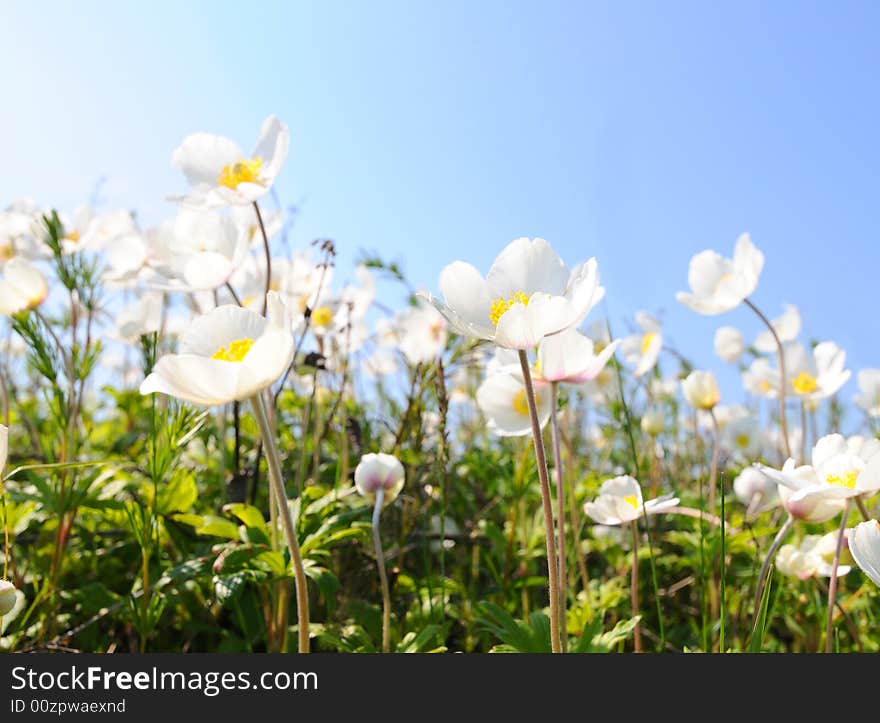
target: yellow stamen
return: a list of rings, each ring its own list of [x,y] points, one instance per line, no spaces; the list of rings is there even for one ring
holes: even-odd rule
[[[332,321],[333,313],[331,309],[325,306],[321,306],[313,310],[311,316],[312,324],[318,326],[327,326]]]
[[[529,408],[525,389],[520,389],[514,396],[512,403],[514,410],[519,414],[523,416],[529,416]],[[540,395],[535,391],[535,396],[536,406],[540,404]]]
[[[225,165],[221,171],[218,181],[219,185],[235,190],[240,183],[259,183],[259,175],[262,164],[262,159],[258,157],[249,160],[243,159],[234,163]]]
[[[245,338],[232,341],[228,346],[219,348],[211,357],[214,359],[230,362],[242,362],[249,352],[255,341],[250,338]]]
[[[736,436],[735,441],[739,447],[744,448],[748,446],[750,441],[750,437],[744,433]]]
[[[490,311],[490,319],[495,327],[499,322],[501,317],[513,306],[518,303],[527,306],[529,302],[529,297],[522,291],[513,293],[507,300],[503,297],[499,297],[491,304]]]
[[[634,509],[638,509],[638,499],[636,495],[628,495],[623,498],[625,502],[631,505]]]
[[[641,353],[642,355],[646,355],[657,337],[657,334],[654,332],[648,332],[642,336]]]
[[[11,244],[0,244],[0,261],[6,261],[14,257],[14,250]]]
[[[80,232],[76,230],[71,231],[66,237],[69,240],[74,243],[77,243],[80,239]]]
[[[818,387],[816,378],[806,372],[800,372],[792,381],[792,385],[796,393],[801,394],[809,394],[815,391]]]
[[[845,487],[850,489],[854,488],[860,472],[854,469],[843,474],[830,474],[826,476],[826,482],[830,485]]]
[[[771,391],[771,386],[770,382],[766,380],[761,380],[759,384],[759,388],[762,392],[766,393]]]

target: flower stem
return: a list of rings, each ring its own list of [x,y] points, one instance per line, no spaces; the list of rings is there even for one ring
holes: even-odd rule
[[[794,523],[794,519],[790,514],[785,522],[779,530],[768,550],[759,572],[753,605],[754,609],[752,625],[752,636],[755,636],[758,619],[765,580],[769,567],[777,551]]]
[[[253,204],[258,221],[262,236],[266,263],[266,275],[265,290],[262,307],[262,316],[266,315],[268,299],[268,294],[271,289],[271,274],[272,270],[271,255],[267,234],[262,216],[258,203],[254,200]]]
[[[551,650],[555,653],[561,652],[559,617],[559,589],[557,556],[554,535],[553,513],[546,459],[528,358],[525,350],[518,350],[526,392],[526,397],[531,421],[532,433],[541,492],[545,529],[549,585],[551,637]]]
[[[376,493],[375,505],[372,518],[372,530],[377,566],[379,573],[383,605],[382,628],[382,653],[390,653],[390,594],[379,527],[380,515],[382,509],[384,496],[384,488],[380,487]]]
[[[723,654],[725,650],[726,584],[726,537],[723,480],[722,479],[720,493],[721,502],[720,527],[721,552],[719,626],[719,652]],[[718,467],[720,451],[720,432],[718,422],[714,410],[710,408],[709,413],[711,418],[713,433],[713,450],[710,471],[710,509],[714,514],[716,484],[718,480]]]
[[[634,618],[639,615],[638,594],[638,530],[637,523],[634,519],[631,523],[632,541],[631,593],[631,602],[632,614]],[[642,651],[640,626],[637,622],[634,628],[634,651],[638,653]]]
[[[774,327],[767,317],[746,297],[744,302],[761,320],[767,327],[776,343],[780,375],[779,406],[780,424],[783,440],[783,447],[787,457],[792,457],[787,427],[785,394],[786,388],[786,374],[784,352],[783,346]]]
[[[278,513],[294,568],[295,588],[297,603],[298,629],[298,650],[302,653],[308,653],[310,644],[309,627],[309,605],[307,583],[294,523],[284,487],[278,450],[268,417],[261,391],[250,399],[263,442],[266,455],[270,485],[273,490]]]
[[[560,615],[560,631],[562,652],[567,652],[567,621],[566,608],[568,587],[567,582],[566,556],[565,513],[565,487],[562,461],[557,407],[558,403],[558,382],[553,382],[551,386],[551,421],[552,443],[556,481],[557,509],[556,515],[557,533],[557,547],[560,593],[559,597]]]
[[[828,607],[825,640],[825,652],[828,653],[832,652],[833,615],[836,599],[838,576],[838,570],[840,559],[843,540],[845,533],[848,516],[852,500],[848,499],[843,510],[836,545],[829,583],[828,598]]]

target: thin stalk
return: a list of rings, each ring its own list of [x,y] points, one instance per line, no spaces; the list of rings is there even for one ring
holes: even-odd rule
[[[783,439],[783,446],[787,457],[792,457],[787,427],[786,412],[786,385],[787,381],[786,376],[784,349],[776,331],[769,319],[746,297],[744,302],[761,320],[767,327],[776,343],[780,377],[779,404],[780,425]]]
[[[832,652],[833,616],[836,599],[838,578],[837,575],[840,559],[843,540],[845,533],[848,516],[852,500],[848,499],[843,510],[840,523],[829,583],[828,598],[828,607],[825,638],[825,652],[828,653]]]
[[[390,653],[390,594],[379,526],[380,518],[384,497],[384,488],[380,487],[376,493],[375,504],[372,519],[372,530],[376,559],[380,580],[383,605],[382,628],[382,653]]]
[[[719,652],[723,654],[725,647],[725,622],[726,612],[725,608],[726,598],[726,537],[723,480],[720,488],[721,506],[720,524],[721,546],[720,596],[719,621]],[[714,513],[714,501],[716,485],[718,481],[718,466],[720,451],[720,430],[714,410],[710,408],[709,413],[712,421],[713,437],[713,449],[710,472],[710,509]]]
[[[634,618],[639,615],[638,594],[638,553],[639,549],[638,540],[638,530],[637,523],[634,519],[631,523],[632,541],[631,593],[631,602],[632,614]],[[637,653],[642,652],[640,624],[636,623],[634,630],[634,651]]]
[[[253,204],[256,214],[261,232],[263,241],[264,251],[266,262],[266,274],[265,291],[263,297],[262,310],[261,315],[266,316],[268,298],[268,294],[271,289],[271,274],[272,270],[271,255],[267,234],[260,209],[256,200]]]
[[[559,617],[559,588],[557,555],[555,542],[552,504],[546,458],[528,358],[525,350],[519,350],[519,356],[526,392],[526,396],[531,422],[533,440],[539,477],[544,517],[547,555],[549,586],[551,634],[551,650],[555,653],[561,652]]]
[[[805,464],[807,452],[807,420],[806,407],[802,398],[800,405],[801,442],[799,464]]]
[[[558,382],[552,382],[551,387],[551,421],[552,443],[556,481],[557,509],[556,513],[557,535],[557,547],[560,593],[560,630],[562,651],[567,653],[567,622],[566,607],[568,586],[567,581],[566,558],[565,513],[565,487],[561,451],[558,417]]]
[[[302,653],[308,653],[310,644],[309,627],[309,605],[307,584],[299,545],[297,540],[295,526],[289,507],[283,481],[279,454],[274,436],[272,433],[262,393],[258,392],[250,399],[263,442],[267,462],[269,481],[274,494],[278,513],[294,568],[295,588],[297,603],[298,629],[298,650]]]
[[[752,625],[752,636],[755,635],[765,580],[769,567],[773,560],[778,549],[787,535],[794,523],[794,519],[790,514],[785,522],[779,530],[766,554],[765,558],[759,572],[755,594],[754,603],[754,609]]]

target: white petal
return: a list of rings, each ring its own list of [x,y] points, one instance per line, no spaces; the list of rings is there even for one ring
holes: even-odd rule
[[[570,274],[561,259],[546,240],[539,238],[519,238],[510,243],[496,258],[486,277],[486,281],[492,298],[500,297],[507,298],[517,293],[523,293],[529,296],[538,292],[558,296],[564,295]]]
[[[172,163],[184,173],[189,183],[195,186],[202,185],[215,186],[224,166],[242,160],[243,154],[239,146],[233,141],[225,137],[206,133],[196,133],[187,137],[179,147],[172,153]]]

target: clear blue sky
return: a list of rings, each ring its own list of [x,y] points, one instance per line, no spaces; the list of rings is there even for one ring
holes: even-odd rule
[[[344,265],[365,247],[402,260],[414,283],[434,288],[442,265],[460,257],[485,270],[502,245],[519,236],[544,236],[571,262],[596,255],[608,294],[606,307],[617,329],[638,308],[664,312],[668,336],[700,365],[722,366],[712,353],[712,333],[721,323],[742,326],[751,337],[759,328],[745,309],[710,319],[679,307],[673,293],[686,287],[688,259],[708,246],[729,254],[739,233],[748,230],[767,258],[756,301],[775,317],[785,301],[800,305],[808,338],[833,339],[848,350],[851,369],[879,364],[877,310],[880,91],[878,87],[880,3],[870,2],[426,2],[43,2],[4,2],[0,20],[4,109],[0,116],[0,206],[21,194],[68,209],[87,198],[97,177],[107,176],[106,202],[136,208],[148,224],[173,210],[163,197],[182,188],[182,178],[170,165],[170,152],[188,132],[203,130],[230,135],[249,150],[264,116],[276,112],[292,129],[291,155],[277,186],[284,201],[302,204],[293,239],[300,246],[319,236],[336,239]],[[738,396],[738,381],[728,374],[722,387],[727,397]]]

